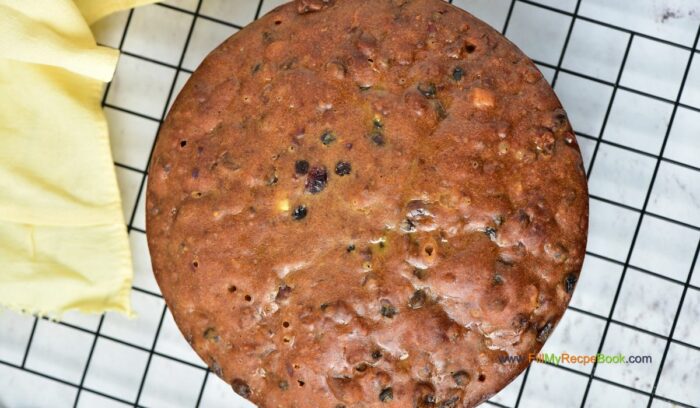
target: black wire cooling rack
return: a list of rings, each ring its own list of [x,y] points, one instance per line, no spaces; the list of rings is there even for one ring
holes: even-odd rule
[[[700,35],[700,23],[691,46],[686,45],[625,28],[578,14],[583,0],[577,0],[571,12],[529,0],[503,0],[510,3],[501,32],[507,35],[514,9],[520,3],[565,16],[569,19],[565,38],[555,64],[535,60],[540,67],[554,71],[550,81],[554,87],[563,73],[610,87],[611,91],[600,131],[596,134],[576,133],[580,141],[588,140],[594,145],[588,168],[589,179],[601,146],[611,146],[654,160],[653,172],[641,208],[592,194],[590,199],[633,212],[637,218],[629,248],[623,261],[588,250],[586,256],[604,260],[621,267],[622,271],[609,312],[605,314],[595,313],[572,306],[568,308],[602,322],[605,326],[596,352],[601,352],[612,323],[651,336],[665,343],[660,363],[650,392],[595,375],[599,367],[594,365],[590,373],[566,366],[550,365],[586,379],[586,385],[579,406],[590,406],[591,383],[595,380],[637,394],[648,408],[659,401],[682,407],[694,407],[688,403],[657,395],[657,387],[663,374],[663,368],[671,346],[677,345],[700,352],[699,346],[673,338],[688,290],[700,290],[690,282],[697,261],[700,242],[696,244],[691,266],[684,279],[676,279],[630,263],[644,217],[650,217],[700,232],[700,227],[690,222],[650,211],[649,207],[653,186],[663,162],[700,174],[700,167],[663,156],[679,107],[694,112],[700,112],[700,108],[681,102],[681,96],[689,77],[693,60],[697,55],[698,39]],[[154,356],[176,362],[204,372],[195,406],[202,406],[202,399],[210,372],[204,366],[155,350],[168,309],[163,305],[160,313],[155,337],[149,347],[132,343],[101,332],[105,318],[101,316],[95,330],[88,329],[79,325],[63,322],[57,324],[91,335],[92,343],[79,382],[72,382],[27,366],[27,359],[31,351],[39,319],[34,320],[21,363],[0,360],[0,364],[18,369],[75,388],[76,392],[74,406],[78,406],[84,393],[90,393],[131,406],[142,406],[144,385]],[[630,270],[662,279],[683,287],[668,336],[613,318],[625,277]],[[618,91],[623,91],[668,104],[672,109],[658,154],[653,153],[602,138]],[[621,81],[635,37],[650,40],[687,53],[680,89],[673,99],[621,85]],[[605,79],[562,67],[576,21],[602,26],[628,36],[624,53],[614,81]],[[128,400],[85,385],[85,381],[98,339],[106,339],[148,354],[135,399]],[[239,30],[241,26],[219,18],[201,14],[202,0],[198,0],[195,9],[161,3],[151,7],[161,7],[191,16],[191,23],[176,65],[167,63],[148,55],[142,55],[122,49],[135,11],[129,11],[119,42],[123,55],[169,68],[175,71],[167,96],[165,107],[158,117],[108,102],[111,83],[107,85],[102,102],[105,107],[152,122],[159,128],[175,95],[179,78],[193,72],[182,67],[197,20],[206,20]],[[140,200],[144,200],[144,189],[148,172],[133,166],[116,162],[118,168],[138,173],[140,180],[127,227],[130,234],[145,234],[145,230],[135,225]],[[520,406],[530,371],[529,367],[523,375],[514,405],[490,401],[484,404],[500,407],[515,408]],[[160,298],[160,294],[148,289],[135,286],[134,290],[146,295]],[[260,16],[265,0],[258,0],[255,15],[256,19]],[[630,0],[629,7],[635,7],[637,3]],[[696,134],[700,141],[700,128]],[[251,1],[255,0],[229,0],[234,1]],[[147,170],[147,162],[142,167]]]

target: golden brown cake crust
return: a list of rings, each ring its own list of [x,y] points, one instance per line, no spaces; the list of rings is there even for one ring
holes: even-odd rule
[[[494,394],[525,368],[525,364],[499,364],[499,357],[537,352],[564,312],[580,270],[585,248],[588,215],[586,182],[578,145],[558,100],[533,63],[500,34],[462,10],[438,0],[301,0],[279,7],[221,44],[198,68],[179,95],[160,132],[150,169],[147,202],[148,239],[155,275],[178,326],[199,355],[240,394],[262,407],[470,407]]]

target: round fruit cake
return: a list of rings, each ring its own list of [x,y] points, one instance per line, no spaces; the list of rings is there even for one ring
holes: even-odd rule
[[[232,385],[233,390],[262,408],[293,407],[471,407],[495,394],[526,367],[528,354],[538,352],[564,312],[580,273],[586,240],[588,216],[586,180],[577,141],[555,94],[531,61],[499,33],[467,13],[441,0],[298,0],[279,7],[225,41],[210,54],[185,85],[161,129],[150,168],[147,202],[148,239],[155,275],[180,330],[212,371]],[[523,355],[521,363],[503,363],[505,356]]]

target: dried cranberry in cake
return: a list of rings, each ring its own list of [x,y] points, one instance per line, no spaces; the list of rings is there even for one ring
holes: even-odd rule
[[[325,189],[328,181],[328,174],[326,168],[323,166],[314,166],[309,169],[305,185],[306,191],[313,194],[317,194]]]

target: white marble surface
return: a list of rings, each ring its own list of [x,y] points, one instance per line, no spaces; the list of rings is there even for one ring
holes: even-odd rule
[[[592,365],[574,364],[550,365],[536,364],[486,404],[509,407],[580,407],[585,396],[585,407],[663,407],[700,405],[700,267],[694,261],[700,237],[700,60],[697,53],[676,109],[676,102],[700,21],[700,2],[693,0],[581,0],[577,18],[572,18],[578,0],[453,0],[457,4],[501,30],[536,61],[548,81],[552,82],[574,125],[590,177],[591,215],[588,254],[571,307],[545,347],[546,352],[592,354],[602,345],[603,352],[652,355],[652,365],[599,365],[589,386]],[[279,0],[252,0],[201,0],[200,16],[195,16],[199,0],[172,0],[134,10],[122,47],[124,51],[105,101],[116,168],[123,196],[124,214],[134,228],[129,232],[135,267],[133,304],[139,318],[131,320],[109,313],[102,318],[69,313],[62,325],[8,312],[0,313],[0,407],[123,407],[127,406],[252,408],[223,382],[206,371],[205,366],[184,341],[164,305],[152,275],[145,237],[143,186],[147,161],[161,119],[190,74],[213,47],[254,19],[257,12],[265,13],[283,2]],[[97,38],[103,44],[119,47],[129,14],[125,11],[98,23]],[[650,397],[667,345],[668,349],[655,396]],[[613,318],[606,332],[607,316]]]

